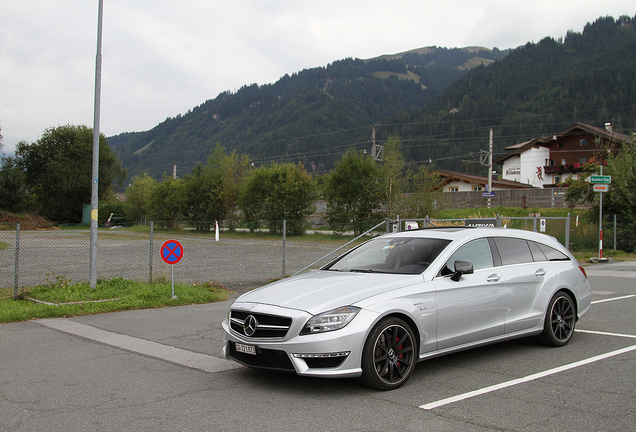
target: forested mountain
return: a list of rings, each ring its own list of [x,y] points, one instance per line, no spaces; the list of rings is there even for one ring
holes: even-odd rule
[[[247,154],[258,164],[274,160],[294,161],[303,160],[310,172],[323,173],[353,144],[368,147],[372,125],[381,121],[397,111],[408,109],[417,109],[436,100],[443,90],[466,73],[472,66],[491,63],[506,56],[507,52],[482,48],[452,49],[431,47],[423,49],[369,60],[351,59],[336,61],[325,67],[319,67],[284,76],[274,84],[244,86],[235,93],[225,92],[182,115],[167,119],[150,131],[138,133],[125,133],[109,138],[109,145],[121,159],[131,176],[144,171],[155,177],[160,177],[164,172],[171,173],[173,164],[177,163],[179,172],[189,172],[199,162],[204,162],[218,142],[228,150]]]
[[[474,160],[469,153],[488,149],[489,127],[495,128],[495,152],[501,155],[504,147],[536,137],[558,132],[578,121],[600,127],[610,121],[614,131],[628,134],[636,130],[636,31],[634,18],[622,17],[617,20],[606,16],[586,25],[582,33],[569,31],[562,41],[546,38],[535,44],[529,43],[513,51],[503,60],[486,67],[477,67],[449,87],[435,102],[419,110],[395,113],[378,131],[378,139],[382,140],[393,134],[401,136],[410,159],[415,162],[431,160],[432,165],[460,171],[487,174],[487,168],[464,160]]]
[[[183,115],[168,119],[150,131],[110,137],[109,143],[131,175],[145,171],[156,177],[171,172],[173,163],[177,163],[180,171],[189,172],[197,162],[204,161],[217,143],[250,156],[256,165],[270,161],[303,161],[310,172],[323,173],[350,147],[370,149],[372,125],[379,124],[376,136],[379,145],[391,135],[400,135],[408,160],[414,163],[429,163],[431,167],[486,174],[486,167],[471,162],[471,154],[487,149],[490,126],[495,130],[495,149],[498,154],[506,146],[562,130],[578,121],[602,127],[605,122],[612,122],[615,131],[627,134],[636,129],[636,31],[634,17],[604,17],[586,25],[581,33],[570,31],[560,40],[549,38],[508,51],[477,49],[425,48],[369,60],[348,59],[283,77],[274,84],[245,86],[235,93],[226,92]]]

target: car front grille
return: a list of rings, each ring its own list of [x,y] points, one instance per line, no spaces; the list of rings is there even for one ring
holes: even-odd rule
[[[292,323],[292,319],[288,317],[284,317],[271,315],[245,312],[232,310],[230,316],[230,323],[232,330],[249,338],[284,338],[286,335]]]
[[[286,352],[278,350],[256,348],[256,355],[239,352],[236,349],[234,342],[230,341],[229,344],[229,349],[230,357],[238,362],[247,366],[287,371],[293,371],[295,370]]]

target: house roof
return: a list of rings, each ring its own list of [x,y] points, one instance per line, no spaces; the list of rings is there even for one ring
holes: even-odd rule
[[[438,174],[442,179],[442,186],[446,185],[454,181],[462,181],[470,183],[474,183],[484,185],[488,185],[488,177],[483,176],[443,170],[438,170],[433,173]],[[514,189],[520,189],[535,188],[531,185],[525,184],[519,182],[508,180],[496,179],[492,178],[492,185],[503,188]]]
[[[536,138],[520,143],[506,147],[508,153],[493,160],[493,163],[502,163],[511,157],[516,156],[535,146],[539,146],[548,147],[553,140],[568,136],[579,135],[582,133],[588,133],[614,143],[622,143],[630,140],[630,136],[610,131],[583,123],[578,122],[558,133],[549,136]]]

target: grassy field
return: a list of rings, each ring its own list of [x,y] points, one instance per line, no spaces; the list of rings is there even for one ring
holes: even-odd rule
[[[64,278],[57,276],[44,285],[25,290],[15,301],[12,290],[6,289],[0,290],[0,323],[23,321],[33,319],[67,317],[119,311],[209,303],[227,300],[229,292],[226,288],[207,283],[194,285],[174,284],[174,291],[176,299],[172,299],[172,289],[170,281],[161,281],[150,284],[131,281],[119,278],[108,280],[99,280],[95,289],[91,289],[87,283],[72,284]]]

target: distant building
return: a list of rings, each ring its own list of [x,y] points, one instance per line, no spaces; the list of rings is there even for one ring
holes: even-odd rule
[[[522,183],[536,187],[556,187],[571,176],[575,179],[587,176],[582,167],[587,163],[602,163],[607,152],[617,153],[625,142],[629,141],[630,137],[612,131],[611,124],[607,124],[605,129],[600,128],[581,123],[576,123],[567,129],[547,137],[537,138],[505,148],[508,153],[492,161],[501,165],[502,179]]]
[[[457,172],[441,170],[438,170],[433,173],[440,176],[441,182],[440,187],[443,192],[471,192],[480,191],[487,192],[488,177]],[[492,178],[492,191],[516,189],[524,189],[533,188],[532,185],[525,184],[514,181],[506,180],[501,180]]]

